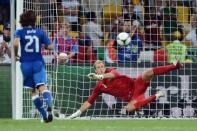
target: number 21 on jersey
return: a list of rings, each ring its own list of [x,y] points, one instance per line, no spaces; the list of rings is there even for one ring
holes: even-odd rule
[[[26,41],[27,39],[27,42],[25,46],[25,51],[29,53],[34,52],[38,53],[40,49],[39,46],[39,38],[37,36],[33,35],[34,36],[30,35],[26,35],[25,38]],[[34,44],[35,44],[35,46],[31,46]]]

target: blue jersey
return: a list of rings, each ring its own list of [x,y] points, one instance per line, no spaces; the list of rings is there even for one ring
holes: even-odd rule
[[[139,55],[142,49],[142,42],[139,38],[139,37],[135,35],[131,37],[133,38],[132,39],[130,43],[129,44],[122,47],[121,48],[118,44],[117,50],[118,56],[118,62],[122,63],[129,62],[137,62]]]
[[[15,32],[15,38],[20,38],[20,43],[21,51],[20,62],[28,62],[39,61],[43,61],[42,55],[41,52],[42,45],[43,43],[46,47],[47,46],[51,43],[45,32],[43,30],[36,28],[29,28],[25,27],[25,28],[20,29]]]

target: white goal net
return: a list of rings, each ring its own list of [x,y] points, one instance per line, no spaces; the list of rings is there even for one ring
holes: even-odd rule
[[[81,117],[96,118],[182,118],[196,118],[197,114],[197,63],[197,48],[197,29],[197,14],[195,0],[181,1],[183,0],[17,0],[16,6],[17,10],[16,15],[20,15],[22,12],[30,9],[35,11],[37,16],[37,27],[43,28],[47,33],[51,40],[55,45],[56,49],[50,53],[43,50],[43,53],[46,64],[48,80],[48,88],[52,91],[54,107],[54,115],[58,118],[70,115],[80,108],[81,104],[86,101],[92,90],[96,82],[88,79],[87,74],[94,71],[91,64],[98,59],[105,61],[107,67],[114,67],[122,73],[134,78],[148,68],[163,65],[167,65],[172,62],[175,58],[179,58],[185,65],[181,70],[173,71],[167,74],[155,77],[152,81],[150,86],[146,92],[146,96],[150,96],[157,91],[161,90],[165,92],[166,96],[135,112],[129,113],[124,110],[125,102],[112,96],[105,94],[100,95],[90,109],[83,113]],[[22,94],[19,93],[15,95],[23,100],[18,102],[17,110],[22,114],[16,118],[38,118],[39,116],[31,100],[30,94],[24,89]],[[122,55],[118,54],[122,51],[114,46],[117,34],[121,32],[126,32],[131,34],[133,44],[129,49],[130,53],[124,49],[127,54]],[[73,55],[69,61],[63,62],[55,59],[55,54],[62,52]],[[21,80],[18,73],[16,77]],[[17,89],[22,86],[16,85]],[[132,36],[137,36],[137,40]],[[168,46],[172,43],[175,45]],[[140,42],[134,43],[139,40]]]

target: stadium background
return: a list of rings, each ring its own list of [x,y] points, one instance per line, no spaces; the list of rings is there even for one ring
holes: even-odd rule
[[[2,93],[1,97],[2,101],[0,106],[6,108],[1,108],[1,116],[10,118],[11,116],[11,92],[11,85],[10,81],[5,81],[7,80],[11,80],[11,73],[10,68],[11,68],[9,64],[2,64],[0,67],[1,72],[0,77],[1,75],[0,83],[1,81],[0,85],[2,85],[2,89],[1,93]],[[166,76],[170,78],[156,78],[157,80],[160,79],[164,79],[166,80],[169,79],[170,83],[170,85],[172,85],[180,87],[181,86],[176,84],[180,84],[180,78],[178,78],[174,80],[173,76],[176,75],[174,76],[181,75],[189,75],[189,83],[191,84],[190,86],[186,88],[189,89],[192,91],[196,89],[196,76],[193,74],[197,73],[195,71],[196,67],[195,60],[193,64],[186,64],[186,68],[182,71],[178,72],[174,72],[174,75],[173,74],[173,73],[168,76]],[[70,84],[74,87],[79,86],[80,86],[80,84],[84,87],[91,87],[89,86],[91,85],[87,84],[90,81],[86,79],[85,78],[80,76],[83,76],[89,72],[89,70],[86,71],[86,68],[90,68],[88,66],[85,68],[80,68],[82,69],[77,68],[72,70],[68,67],[65,68],[64,65],[62,68],[61,65],[59,69],[60,71],[58,72],[65,72],[71,74],[72,74],[72,76],[68,78],[67,78],[66,74],[59,74],[60,80],[62,76],[65,80],[70,80],[76,78],[77,78],[79,83],[67,83]],[[195,93],[197,92],[189,92],[190,97],[191,96],[195,96],[196,95]],[[105,105],[101,105],[97,104],[98,107],[95,108],[99,109],[103,108],[100,106],[107,106]],[[104,112],[101,110],[97,111],[95,111],[96,114],[100,114],[100,112]],[[103,55],[104,54],[100,53],[101,55],[97,57],[103,59]],[[80,98],[76,100],[80,103],[83,101]],[[58,86],[64,86],[60,84],[62,83],[62,81],[61,81],[57,83],[60,85]],[[153,85],[153,88],[159,85],[157,84],[159,83],[154,83],[157,85]],[[138,65],[140,66],[136,66],[139,68],[141,67],[144,68],[144,64],[143,66]],[[99,98],[98,103],[101,103],[102,100],[100,99]],[[86,97],[89,92],[84,92],[86,93],[85,95]],[[194,58],[191,59],[195,59],[196,55],[197,54],[194,54]],[[101,50],[100,52],[104,51],[102,47]],[[169,85],[165,85],[166,89]],[[79,95],[81,95],[80,91],[79,93],[78,91]],[[187,104],[192,104],[190,103],[184,103]],[[78,73],[73,73],[75,71]],[[94,83],[92,82],[91,84],[93,85]],[[67,99],[66,97],[62,99]],[[79,106],[78,104],[75,108]],[[192,72],[191,69],[194,69]],[[175,100],[178,100],[176,97]],[[183,21],[186,19],[182,19]],[[154,64],[150,64],[153,65],[154,67]],[[80,65],[77,66],[80,67]],[[120,66],[119,66],[120,68],[122,67]],[[74,75],[77,74],[77,76]],[[165,81],[164,80],[160,80],[163,81]],[[83,81],[83,83],[80,82]],[[86,84],[88,85],[83,85],[85,84]],[[163,86],[162,83],[161,86]],[[113,65],[116,66],[118,65]],[[149,65],[145,66],[146,67]],[[103,107],[106,108],[108,107]]]
[[[169,116],[169,106],[174,107],[172,106],[184,108],[189,105],[191,108],[191,106],[196,110],[196,102],[191,100],[193,97],[197,96],[197,91],[196,93],[197,85],[197,78],[196,49],[192,47],[187,49],[190,53],[190,57],[194,62],[185,64],[185,68],[179,71],[175,71],[164,76],[160,76],[154,79],[152,83],[153,90],[150,91],[155,91],[158,87],[167,89],[168,100],[173,102],[172,103],[160,104],[162,103],[157,104],[153,103],[150,106],[146,107],[148,112],[147,115],[150,119],[132,119],[132,113],[129,118],[124,120],[120,118],[120,121],[116,116],[116,119],[94,120],[90,119],[86,120],[83,119],[79,120],[66,120],[68,121],[60,120],[56,120],[52,123],[48,124],[40,124],[39,116],[38,119],[20,120],[12,120],[12,109],[16,107],[12,107],[12,88],[11,83],[12,79],[11,64],[0,64],[0,131],[41,131],[45,130],[50,131],[60,131],[64,130],[79,131],[77,130],[86,131],[118,131],[122,130],[127,131],[167,131],[165,130],[174,131],[196,131],[196,118],[196,114],[190,118],[191,116],[188,117],[176,118],[172,120],[168,119],[163,119],[157,118],[159,109],[167,109],[166,111],[164,110],[164,115]],[[71,66],[59,66],[58,71],[59,71],[58,78],[60,78],[58,82],[58,86],[61,87],[63,82],[66,86],[78,87],[79,86],[84,87],[85,92],[78,91],[77,94],[78,96],[85,95],[82,100],[80,97],[75,97],[71,96],[69,103],[72,108],[77,109],[80,105],[87,97],[90,92],[89,91],[90,86],[95,84],[94,82],[90,82],[85,76],[90,72],[90,67],[88,64],[87,66],[73,65],[71,70]],[[94,108],[90,110],[84,115],[93,116],[99,116],[102,112],[102,115],[114,115],[115,110],[108,110],[107,105],[103,101],[100,96]],[[130,64],[126,65],[106,64],[109,66],[119,67],[118,70],[123,71],[127,74],[130,70],[135,71],[137,66],[137,69],[144,70],[145,68],[159,65],[163,65],[165,63],[152,63],[147,62],[137,65],[132,63],[132,69]],[[179,15],[180,20],[184,21],[189,22],[190,18],[187,14],[185,18],[183,15]],[[3,2],[3,6],[9,10],[9,6],[6,6],[9,0],[0,0],[1,5]],[[98,57],[100,59],[104,59],[103,48],[98,51],[101,52]],[[181,0],[186,6],[190,3],[186,0]],[[31,5],[33,0],[24,0]],[[62,99],[66,100],[68,96],[65,93]],[[191,101],[188,102],[179,98],[185,98]],[[77,90],[72,90],[69,92],[75,94]],[[77,83],[72,81],[77,77]],[[144,117],[139,114],[136,118]],[[62,92],[63,88],[59,88],[59,92]],[[67,107],[65,100],[63,107]],[[49,79],[54,73],[49,74]],[[0,29],[1,31],[3,29],[1,24]],[[67,108],[63,108],[62,113]],[[69,113],[74,112],[69,109]],[[71,81],[70,83],[66,83],[66,81]],[[156,119],[152,119],[152,118],[156,116]],[[11,21],[8,20],[4,23]],[[49,82],[53,82],[53,78],[52,80]],[[28,115],[29,118],[32,117]],[[163,43],[165,44],[165,40]],[[173,92],[172,94],[171,88]],[[47,0],[40,0],[45,1]]]

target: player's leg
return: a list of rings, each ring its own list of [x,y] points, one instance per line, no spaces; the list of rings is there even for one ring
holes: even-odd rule
[[[148,97],[149,98],[144,98],[144,95],[139,96],[129,102],[126,107],[125,107],[128,112],[129,112],[140,109],[141,108],[156,100],[165,95],[164,93],[159,91],[159,92],[155,94]]]
[[[52,98],[53,100],[51,93],[47,88],[46,86],[47,82],[46,77],[46,73],[44,65],[41,64],[43,63],[36,62],[38,63],[34,63],[35,65],[33,66],[37,68],[34,69],[34,72],[36,72],[34,75],[34,79],[36,86],[40,93],[41,91],[43,98],[43,99],[47,106],[48,118],[49,121],[52,121],[53,120],[52,109]]]
[[[36,108],[40,113],[41,114],[44,121],[45,122],[47,123],[48,122],[48,118],[46,110],[44,109],[43,100],[41,100],[39,96],[34,89],[31,93],[32,97],[32,100]]]
[[[158,92],[157,94],[150,96],[147,98],[145,98],[144,94],[149,86],[150,86],[150,82],[148,80],[148,82],[144,80],[143,79],[142,75],[138,76],[136,80],[134,82],[134,87],[133,85],[134,91],[132,95],[132,99],[128,104],[126,107],[126,110],[129,112],[133,111],[137,109],[139,109],[154,101],[165,94],[161,93]]]
[[[159,75],[160,75],[170,72],[170,71],[178,69],[182,67],[181,62],[180,64],[177,60],[176,62],[170,65],[162,66],[160,66],[148,69],[142,73],[142,79],[145,81],[150,81],[154,76]]]
[[[21,69],[23,76],[23,83],[24,87],[30,89],[32,98],[32,100],[36,108],[40,113],[44,121],[47,122],[48,118],[47,117],[47,113],[44,108],[43,106],[43,102],[40,98],[36,92],[35,87],[35,85],[32,72],[33,72],[32,69],[33,69],[32,67],[32,63],[21,63]]]
[[[52,107],[52,97],[51,93],[47,88],[45,85],[40,85],[38,88],[39,90],[42,94],[44,100],[47,106],[48,118],[49,121],[52,121],[53,120]]]

